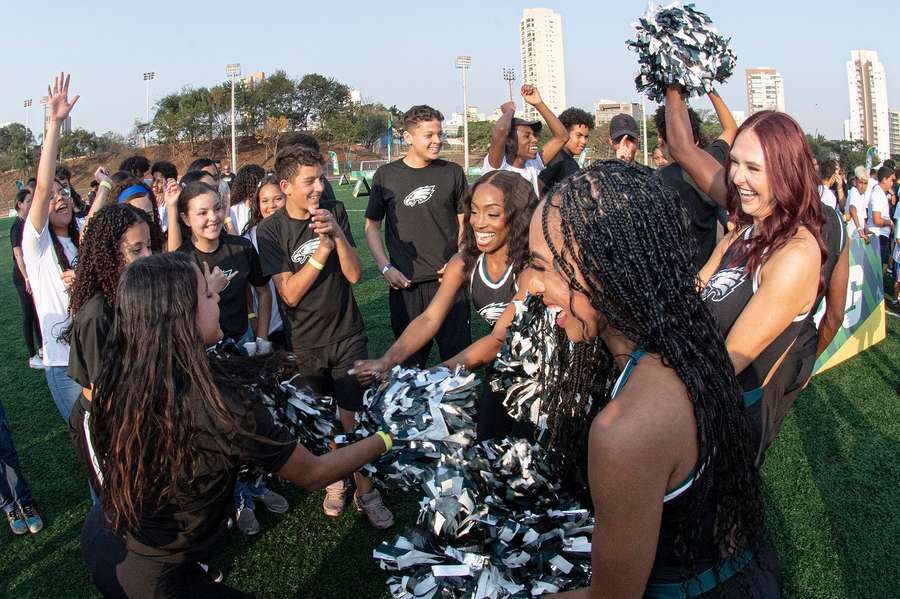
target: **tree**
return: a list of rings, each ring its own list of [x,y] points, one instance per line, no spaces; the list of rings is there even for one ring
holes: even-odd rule
[[[34,159],[36,155],[34,138],[32,132],[19,123],[13,123],[0,128],[0,169],[5,170],[15,169],[24,170],[34,163]]]
[[[265,151],[265,157],[264,162],[268,160],[269,154],[271,148],[273,156],[278,152],[278,140],[283,133],[288,130],[289,124],[287,117],[282,115],[277,117],[273,116],[268,117],[264,125],[256,135],[256,142],[264,145]]]
[[[59,150],[61,155],[67,158],[71,158],[83,156],[92,156],[96,154],[99,146],[99,140],[95,134],[82,128],[78,128],[70,132],[63,134],[60,139]]]
[[[475,153],[486,154],[490,145],[491,132],[495,123],[488,121],[477,121],[475,122],[469,122],[469,147],[471,152]]]
[[[314,73],[305,75],[297,86],[297,108],[296,121],[292,126],[307,129],[314,123],[320,124],[330,117],[338,113],[349,104],[350,91],[349,87],[329,77]]]

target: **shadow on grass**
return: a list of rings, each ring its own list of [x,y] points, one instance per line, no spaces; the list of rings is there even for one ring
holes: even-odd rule
[[[895,577],[897,540],[900,536],[900,520],[896,516],[895,509],[900,492],[900,475],[896,463],[900,450],[900,441],[884,432],[885,422],[873,420],[872,415],[861,412],[857,405],[831,377],[826,377],[813,388],[805,399],[794,407],[795,421],[800,432],[800,439],[811,468],[813,479],[822,498],[834,548],[838,556],[844,586],[849,597],[896,597],[900,588]],[[875,402],[896,402],[896,398],[882,397],[856,398]],[[896,406],[887,405],[878,413],[891,413],[896,416]],[[877,348],[871,348],[868,353],[878,356]],[[882,371],[881,365],[874,370]]]

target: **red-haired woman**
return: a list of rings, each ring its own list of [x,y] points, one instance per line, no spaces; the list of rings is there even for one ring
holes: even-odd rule
[[[765,387],[789,353],[803,325],[815,307],[821,287],[821,270],[827,254],[821,235],[823,218],[817,187],[819,183],[805,135],[799,125],[788,115],[768,110],[753,114],[739,129],[724,167],[693,143],[687,110],[679,88],[670,86],[666,96],[667,137],[671,155],[710,197],[727,208],[734,228],[725,235],[698,276],[705,303],[716,316],[739,381],[761,456],[769,418],[782,398],[766,394],[766,401],[761,401]]]

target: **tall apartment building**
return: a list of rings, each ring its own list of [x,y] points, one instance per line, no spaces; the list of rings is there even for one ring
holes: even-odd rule
[[[889,109],[889,123],[891,155],[900,155],[900,110],[894,109]]]
[[[779,72],[773,68],[763,67],[746,69],[746,80],[748,111],[748,116],[763,110],[775,110],[783,112],[785,109],[783,79]]]
[[[567,107],[566,99],[565,76],[561,16],[548,8],[524,9],[520,24],[521,77],[523,84],[535,85],[549,109],[557,115]],[[530,120],[535,120],[539,118],[537,111],[526,103],[523,108],[523,117]]]
[[[883,65],[878,59],[877,52],[866,50],[852,50],[851,60],[846,63],[847,69],[850,112],[850,124],[849,131],[851,140],[864,140],[868,146],[874,146],[880,158],[889,157],[891,149],[890,128],[885,70]]]
[[[640,104],[635,103],[618,102],[606,99],[602,99],[595,104],[595,123],[598,128],[603,123],[608,124],[615,115],[622,113],[627,114],[633,117],[639,126],[643,118],[643,112]]]

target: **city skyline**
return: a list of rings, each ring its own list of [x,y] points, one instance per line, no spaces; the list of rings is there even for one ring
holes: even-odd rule
[[[745,70],[747,102],[747,116],[763,110],[770,110],[785,111],[784,88],[784,81],[782,76],[776,69],[768,67],[758,67]]]
[[[544,102],[554,114],[559,114],[568,107],[566,100],[566,85],[562,20],[560,14],[546,8],[525,8],[520,21],[520,47],[521,79],[522,83],[537,86]],[[522,113],[526,120],[536,120],[540,118],[534,106],[524,104]]]
[[[462,91],[454,60],[459,53],[473,56],[469,77],[469,102],[489,116],[508,96],[501,68],[520,65],[520,21],[524,8],[541,5],[561,14],[568,104],[592,111],[599,98],[641,102],[633,86],[638,64],[634,53],[625,49],[625,40],[634,35],[630,26],[647,8],[643,0],[604,6],[602,20],[583,18],[597,9],[583,1],[508,4],[460,1],[460,20],[443,15],[440,20],[450,34],[435,36],[433,26],[415,25],[434,21],[433,9],[410,1],[399,1],[378,11],[367,10],[368,4],[349,2],[337,36],[332,14],[281,2],[257,11],[258,27],[242,25],[248,7],[233,0],[222,0],[213,8],[161,0],[151,10],[142,5],[100,0],[87,12],[69,3],[41,0],[23,5],[16,15],[21,22],[40,23],[48,13],[78,35],[45,37],[35,45],[33,28],[13,27],[0,39],[0,52],[23,59],[5,61],[6,84],[0,92],[0,122],[24,122],[23,100],[33,98],[30,125],[35,134],[40,134],[40,101],[53,74],[61,69],[72,73],[73,91],[83,95],[73,115],[73,126],[95,131],[128,133],[136,118],[144,118],[146,95],[142,72],[156,71],[150,90],[151,103],[186,86],[212,86],[226,81],[225,64],[240,61],[245,72],[285,70],[294,79],[316,71],[361,91],[363,98],[404,109],[415,103],[429,103],[448,115],[462,112]],[[900,57],[900,37],[890,19],[873,20],[866,28],[849,27],[847,20],[828,17],[844,10],[843,4],[824,0],[813,13],[800,4],[759,0],[750,11],[716,3],[697,4],[730,39],[739,60],[734,76],[718,90],[733,111],[746,109],[745,68],[769,64],[784,76],[786,110],[809,132],[840,140],[849,113],[846,63],[850,50],[864,47],[878,52],[886,68],[889,108],[900,109]],[[152,43],[130,45],[128,52],[117,51],[97,29],[96,15],[103,15],[103,31],[127,30],[146,19]],[[704,98],[692,98],[694,108],[712,108]],[[170,15],[163,26],[157,15]],[[396,29],[390,36],[378,32]]]
[[[875,146],[880,157],[889,156],[891,151],[889,108],[885,70],[876,51],[858,49],[850,51],[851,60],[846,62],[850,110],[848,131],[850,140],[864,140],[868,146]]]

